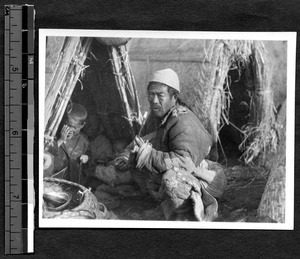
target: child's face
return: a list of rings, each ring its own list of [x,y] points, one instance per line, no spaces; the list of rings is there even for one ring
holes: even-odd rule
[[[126,149],[126,144],[125,142],[121,142],[120,140],[120,142],[116,141],[113,146],[114,154],[115,157],[117,157],[123,152],[124,152],[125,147]]]
[[[70,118],[67,122],[67,124],[70,129],[68,133],[67,139],[70,139],[79,134],[81,130],[84,125],[85,124],[81,125],[78,125],[78,122],[71,119]]]

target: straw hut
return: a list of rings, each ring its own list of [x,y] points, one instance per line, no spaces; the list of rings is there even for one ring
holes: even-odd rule
[[[128,39],[121,38],[117,39],[69,37],[48,37],[47,42],[46,75],[45,102],[45,114],[44,121],[45,143],[51,142],[59,132],[62,120],[68,106],[75,102],[80,103],[85,106],[88,112],[88,117],[100,119],[102,128],[110,140],[121,138],[131,140],[139,130],[141,122],[141,116],[135,84],[128,57],[126,46]]]

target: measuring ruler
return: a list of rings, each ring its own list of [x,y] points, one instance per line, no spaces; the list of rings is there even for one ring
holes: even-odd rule
[[[34,7],[30,5],[4,5],[5,27],[5,74],[4,78],[5,82],[5,182],[5,254],[16,254],[33,252],[34,210],[33,160],[34,126],[34,14]]]

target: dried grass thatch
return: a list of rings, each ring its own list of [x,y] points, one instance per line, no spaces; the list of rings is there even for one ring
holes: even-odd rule
[[[58,127],[71,96],[71,95],[76,84],[79,79],[79,77],[86,67],[84,65],[88,49],[92,40],[88,39],[81,41],[79,37],[66,37],[61,49],[52,75],[53,75],[49,86],[46,86],[45,97],[45,114],[44,123],[46,132],[44,133],[48,139],[52,139],[56,134]]]
[[[245,162],[249,163],[253,162],[255,158],[260,157],[259,163],[265,164],[265,157],[267,152],[275,153],[279,142],[279,131],[282,127],[282,125],[276,121],[275,114],[276,111],[273,100],[273,92],[271,84],[272,73],[270,65],[267,60],[265,53],[264,47],[261,43],[253,42],[251,48],[250,62],[246,70],[247,79],[249,87],[253,89],[250,107],[250,121],[244,130],[245,137],[243,142],[241,143],[240,148],[245,150],[243,157]]]
[[[275,119],[273,99],[273,94],[271,86],[271,70],[266,58],[266,52],[262,43],[254,41],[224,40],[216,40],[211,42],[205,48],[205,57],[199,78],[199,89],[195,93],[196,102],[193,108],[208,129],[212,134],[214,142],[218,142],[218,133],[224,124],[231,124],[229,116],[230,103],[232,99],[230,88],[230,80],[228,73],[230,69],[236,69],[241,73],[245,70],[247,81],[247,88],[252,100],[250,106],[250,120],[248,125],[243,129],[237,129],[244,135],[244,139],[239,148],[245,151],[242,157],[247,164],[252,162],[259,156],[264,155],[267,150],[276,150],[278,142],[278,130],[280,127]]]

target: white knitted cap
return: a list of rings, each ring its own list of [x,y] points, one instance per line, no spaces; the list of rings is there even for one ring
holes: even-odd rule
[[[166,69],[160,70],[159,70],[153,73],[149,81],[150,82],[157,82],[162,83],[169,86],[174,89],[180,92],[179,79],[177,74],[176,73],[176,72],[169,68]]]

